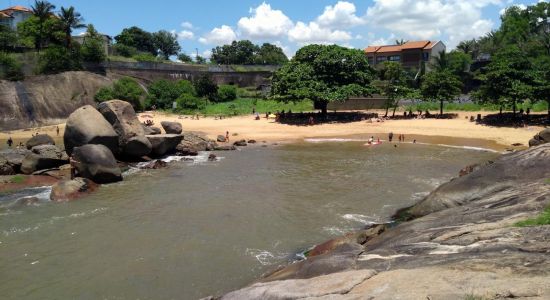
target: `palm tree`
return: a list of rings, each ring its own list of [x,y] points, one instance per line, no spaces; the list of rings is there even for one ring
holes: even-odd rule
[[[403,39],[399,39],[401,40],[395,40],[396,45],[403,45],[408,42]]]
[[[43,45],[44,35],[44,25],[48,18],[52,16],[52,12],[56,6],[47,1],[35,1],[34,5],[31,8],[34,16],[38,19],[39,30],[38,31],[38,35],[35,42],[35,47],[39,52]]]
[[[67,9],[61,6],[61,10],[58,16],[60,20],[62,29],[65,34],[66,43],[66,47],[70,49],[71,43],[71,34],[73,29],[85,28],[87,26],[83,23],[84,19],[81,17],[81,13],[75,12],[73,5]]]

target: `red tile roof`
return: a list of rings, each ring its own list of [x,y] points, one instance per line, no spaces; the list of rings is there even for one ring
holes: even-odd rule
[[[12,16],[8,14],[1,11],[0,12],[0,18],[12,18]]]
[[[423,41],[409,41],[402,45],[395,45],[373,46],[368,46],[365,50],[366,54],[395,52],[399,52],[403,50],[418,49],[430,49],[439,42]]]
[[[11,11],[9,10],[17,11],[32,12],[32,10],[26,7],[19,5],[15,5],[17,6],[13,6],[6,9],[0,10],[3,11]]]

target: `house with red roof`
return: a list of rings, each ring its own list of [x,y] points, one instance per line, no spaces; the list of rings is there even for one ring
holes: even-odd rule
[[[34,14],[33,13],[32,10],[23,6],[17,5],[4,9],[0,10],[0,25],[8,26],[14,30],[17,28],[17,24],[27,19]]]
[[[386,61],[392,61],[401,63],[406,68],[420,68],[423,62],[428,66],[436,57],[438,57],[440,52],[446,50],[446,46],[440,41],[409,41],[401,45],[368,46],[365,50],[369,63],[374,66],[378,65]]]

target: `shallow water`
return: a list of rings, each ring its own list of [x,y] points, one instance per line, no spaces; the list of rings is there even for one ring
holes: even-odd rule
[[[123,182],[101,187],[97,193],[72,203],[54,204],[42,200],[36,205],[24,207],[14,205],[15,198],[32,195],[32,190],[20,195],[0,195],[0,295],[7,299],[194,299],[235,289],[248,284],[264,272],[297,258],[297,254],[314,244],[373,222],[384,222],[397,209],[414,203],[439,184],[455,176],[464,165],[495,158],[496,153],[438,146],[403,144],[396,148],[388,144],[367,148],[361,142],[314,142],[266,148],[254,147],[234,152],[216,153],[224,158],[216,162],[191,163],[185,162],[172,162],[168,169],[130,172]],[[46,188],[33,193],[43,193]]]

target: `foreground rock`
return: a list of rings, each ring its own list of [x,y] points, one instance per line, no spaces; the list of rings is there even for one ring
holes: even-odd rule
[[[54,145],[49,145],[45,144],[32,148],[32,152],[26,155],[22,162],[21,168],[21,172],[28,175],[40,170],[56,168],[66,164],[69,162],[69,158],[66,153]]]
[[[522,227],[514,226],[517,222],[539,215],[550,203],[550,144],[544,144],[530,149],[505,155],[441,186],[412,208],[401,211],[399,217],[408,221],[386,228],[382,232],[365,234],[365,240],[355,235],[341,238],[321,245],[312,250],[316,255],[272,273],[257,283],[241,290],[225,295],[224,299],[299,299],[303,298],[316,299],[502,299],[514,298],[550,299],[550,254],[550,226]],[[322,281],[326,276],[330,276],[330,280]],[[318,286],[319,282],[324,282],[324,287]],[[367,276],[372,271],[376,276]]]
[[[142,125],[143,126],[144,134],[147,135],[152,135],[161,134],[161,129],[157,127],[152,126],[148,126]]]
[[[247,146],[247,144],[246,140],[242,139],[244,140],[239,140],[234,142],[233,145],[236,146],[241,146],[239,147]]]
[[[178,145],[182,140],[183,136],[176,134],[162,134],[158,135],[148,135],[146,136],[152,145],[152,149],[151,156],[158,157],[175,152]]]
[[[23,160],[31,151],[24,149],[7,149],[5,150],[0,150],[0,175],[14,175],[21,172],[21,167]]]
[[[122,180],[121,171],[111,151],[104,145],[90,144],[74,148],[73,154],[73,158],[77,161],[76,165],[77,175],[81,177],[87,178],[95,182],[100,184],[116,182]]]
[[[550,143],[550,128],[548,128],[540,132],[536,135],[529,141],[529,146],[531,147],[536,146],[547,143]]]
[[[66,202],[74,200],[79,198],[94,191],[98,188],[98,185],[89,179],[85,178],[76,178],[72,180],[62,180],[58,182],[52,186],[52,190],[50,196],[50,200],[57,202]]]
[[[161,121],[161,125],[167,134],[181,134],[182,132],[182,125],[178,122]]]
[[[217,142],[226,142],[226,137],[222,135],[218,135],[217,138]]]
[[[237,150],[236,146],[232,145],[220,145],[222,146],[218,146],[213,150],[220,151],[230,151]]]
[[[98,109],[103,116],[113,127],[119,138],[118,143],[121,154],[132,157],[139,157],[148,155],[152,151],[152,146],[148,139],[145,136],[145,132],[131,104],[121,100],[110,100],[99,104]]]
[[[26,148],[29,150],[36,146],[43,145],[55,145],[55,142],[52,137],[46,134],[38,134],[29,139],[26,143]]]
[[[180,144],[176,147],[177,155],[192,156],[198,155],[198,152],[203,151],[211,151],[215,149],[219,145],[214,141],[209,139],[205,136],[199,134],[191,133],[185,133],[183,139]]]
[[[65,151],[70,155],[72,154],[73,148],[89,144],[100,144],[106,146],[111,152],[116,154],[118,151],[118,143],[119,137],[109,122],[106,121],[102,114],[98,112],[95,108],[89,105],[86,105],[74,111],[67,120],[64,136]]]

